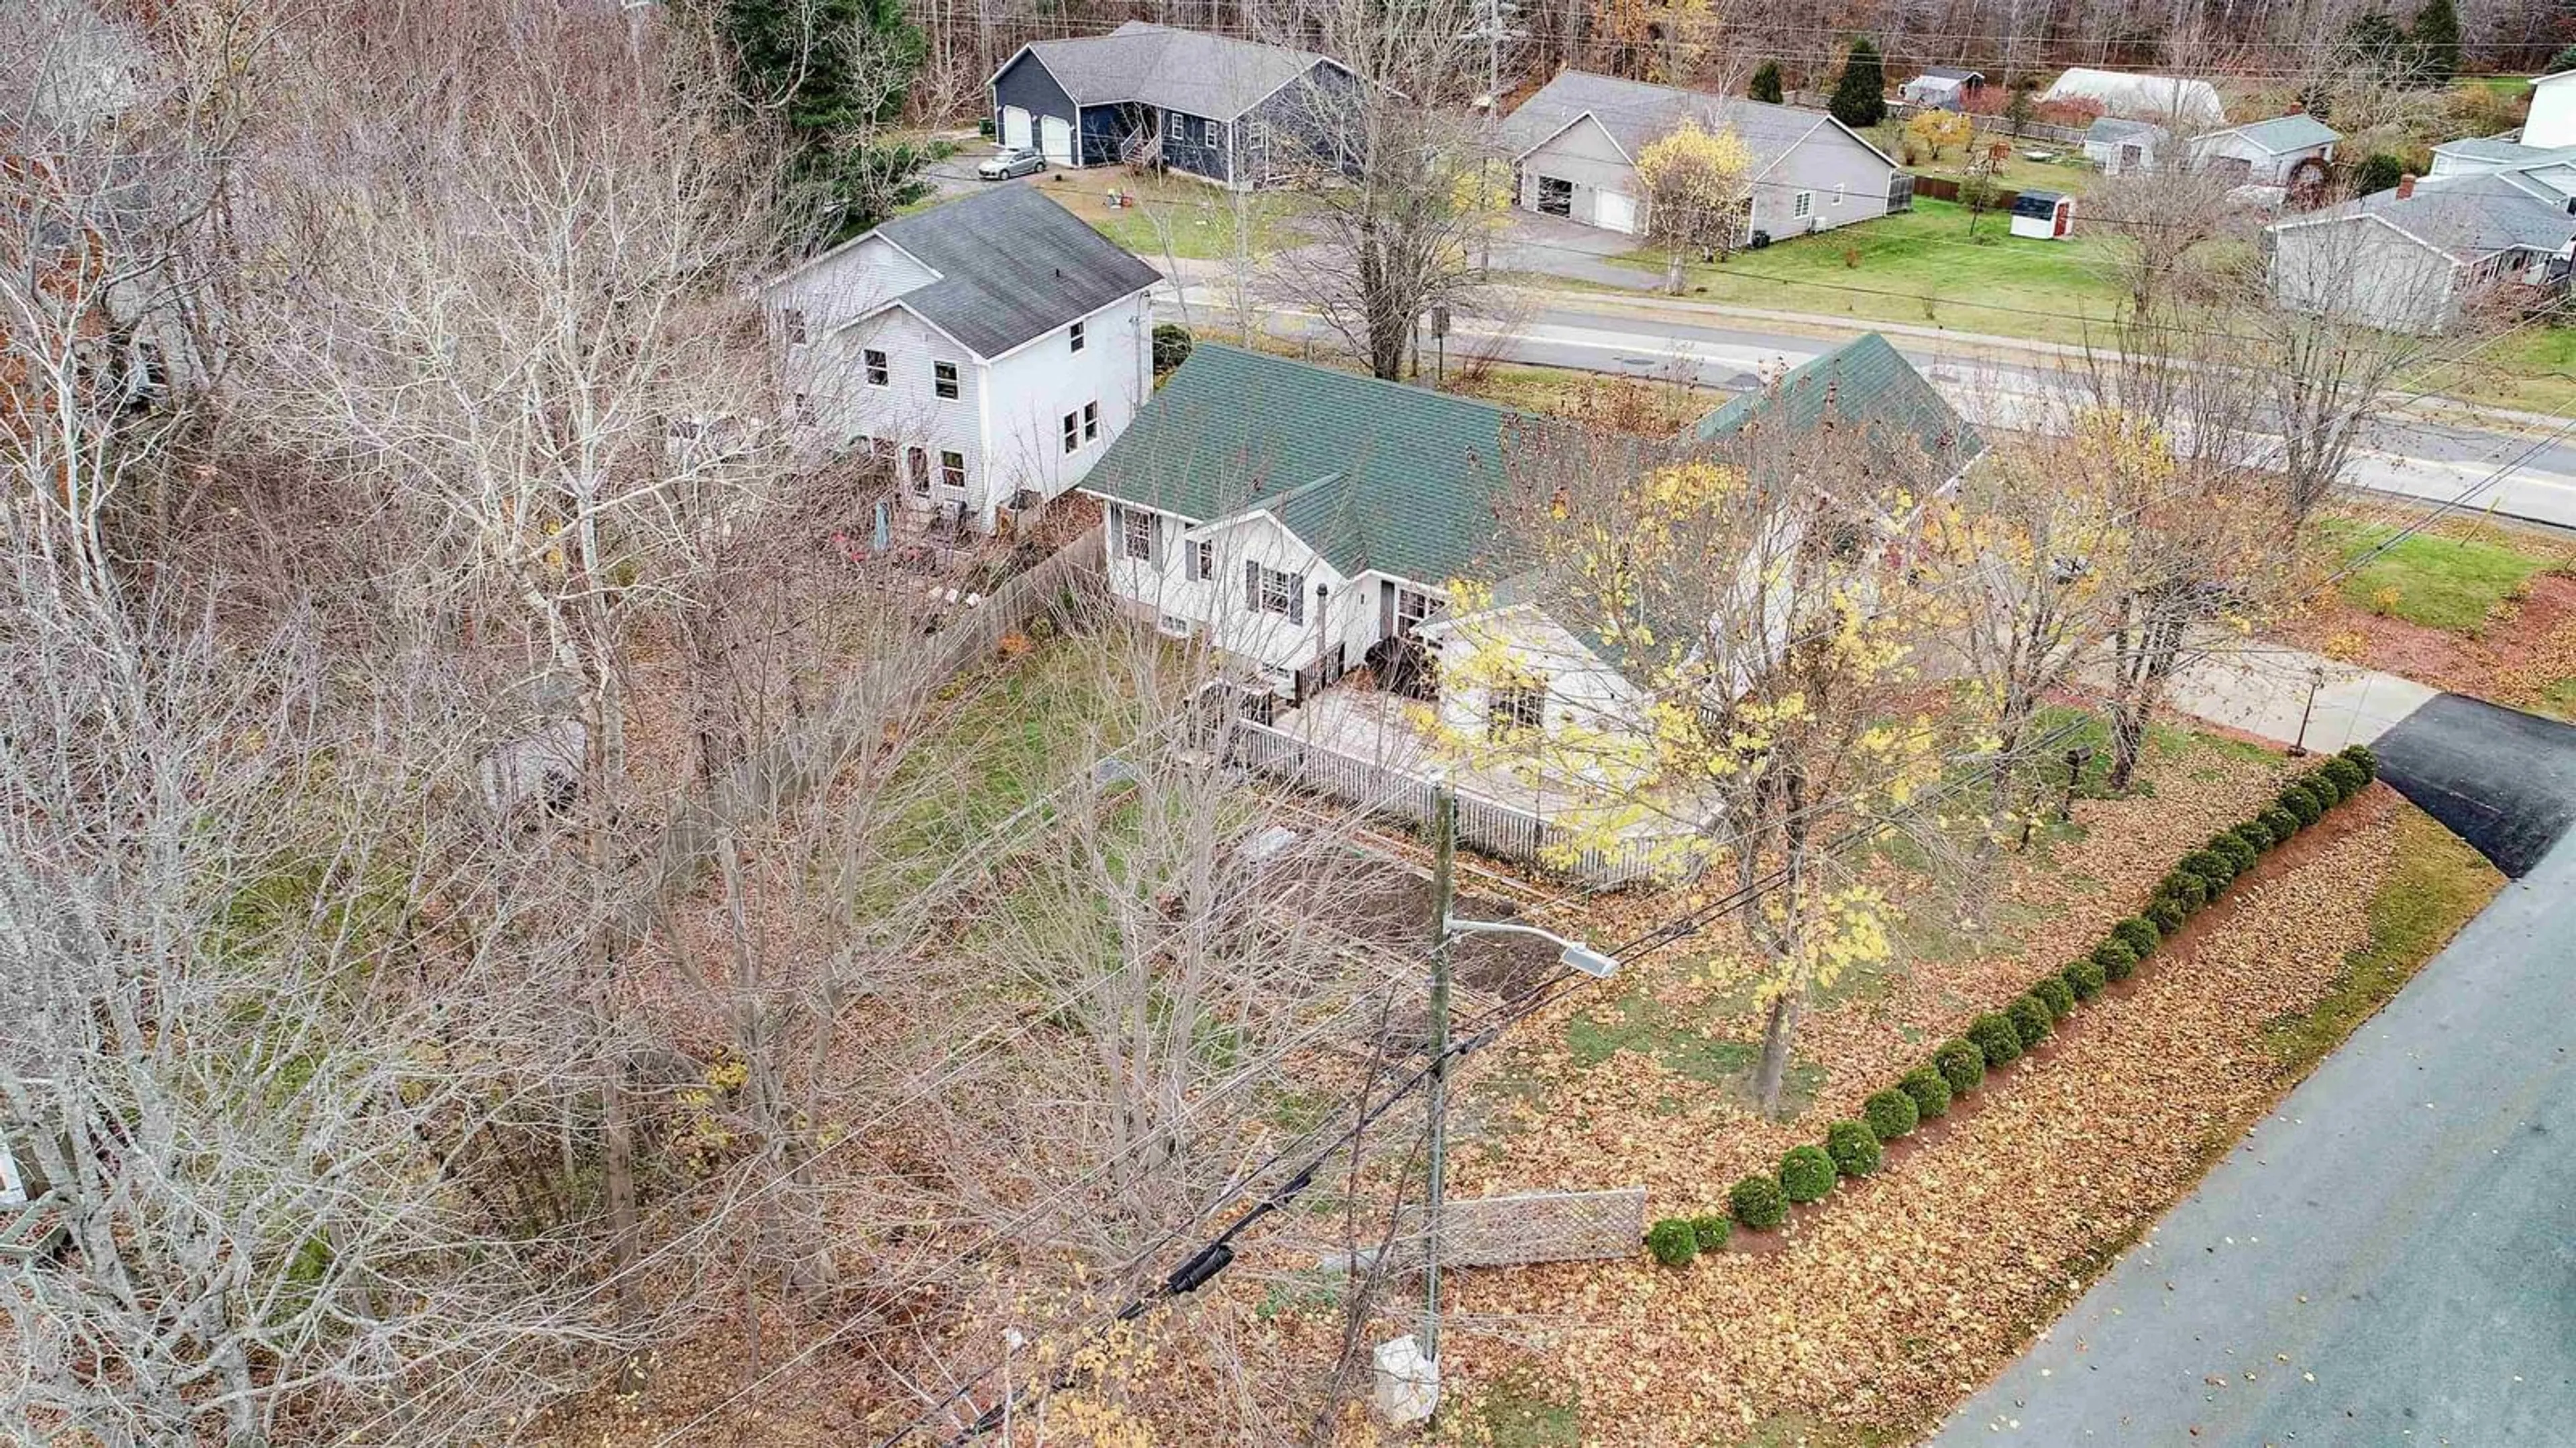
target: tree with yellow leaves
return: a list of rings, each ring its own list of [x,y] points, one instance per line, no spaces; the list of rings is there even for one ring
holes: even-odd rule
[[[1919,112],[1905,123],[1904,134],[1925,149],[1925,159],[1937,161],[1945,148],[1966,147],[1974,137],[1973,122],[1965,114],[1939,109],[1930,109]]]
[[[1609,787],[1629,782],[1632,805],[1685,824],[1741,902],[1766,1024],[1752,1091],[1765,1111],[1778,1108],[1797,1025],[1813,992],[1890,953],[1881,899],[1839,861],[1834,843],[1910,823],[1917,795],[1937,778],[1946,740],[1964,721],[1920,670],[1938,618],[1923,596],[1921,500],[1947,465],[1912,465],[1869,428],[1837,419],[1828,400],[1822,418],[1783,439],[1789,409],[1767,406],[1729,435],[1638,460],[1631,444],[1532,429],[1505,452],[1513,476],[1509,550],[1522,592],[1631,686],[1620,706],[1571,739],[1545,729],[1528,746]]]
[[[1750,150],[1731,128],[1705,129],[1694,118],[1686,118],[1675,130],[1647,144],[1637,156],[1636,168],[1646,190],[1648,237],[1662,246],[1668,256],[1668,291],[1681,292],[1685,259],[1729,250],[1743,229],[1748,212],[1753,160]]]

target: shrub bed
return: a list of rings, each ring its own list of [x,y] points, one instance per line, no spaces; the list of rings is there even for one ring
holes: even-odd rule
[[[1655,1222],[1648,1228],[1645,1239],[1646,1248],[1658,1263],[1670,1268],[1686,1267],[1697,1257],[1699,1249],[1696,1234],[1689,1219],[1665,1218]]]
[[[1988,1069],[2010,1064],[2045,1039],[2080,1003],[2096,998],[2108,983],[2125,979],[2196,911],[2257,864],[2263,852],[2286,842],[2333,806],[2361,792],[2376,775],[2377,760],[2365,747],[2353,745],[2282,789],[2275,803],[2183,857],[2156,887],[2139,913],[2116,921],[2091,953],[2042,978],[1999,1012],[1979,1014],[1960,1038],[1938,1048],[1930,1062],[1908,1071],[1895,1087],[1868,1096],[1860,1118],[1832,1122],[1822,1145],[1800,1145],[1786,1153],[1776,1176],[1751,1175],[1736,1183],[1728,1198],[1733,1222],[1765,1231],[1785,1221],[1789,1204],[1818,1202],[1831,1192],[1838,1176],[1866,1176],[1882,1164],[1885,1142],[1900,1138],[1983,1084]],[[1724,1245],[1730,1223],[1723,1217],[1660,1220],[1647,1236],[1656,1259],[1677,1266]]]

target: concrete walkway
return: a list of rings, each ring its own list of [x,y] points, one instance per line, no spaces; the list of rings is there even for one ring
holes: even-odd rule
[[[2401,676],[2339,663],[2305,651],[2255,640],[2227,638],[2214,641],[2169,681],[2165,702],[2175,709],[2210,722],[2283,744],[2303,743],[2314,752],[2328,753],[2354,743],[2372,743],[2437,695],[2437,690]]]

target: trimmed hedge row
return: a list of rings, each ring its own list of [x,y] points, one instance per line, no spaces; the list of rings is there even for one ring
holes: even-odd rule
[[[2284,788],[2272,805],[2184,856],[2156,887],[2138,914],[2116,921],[2091,953],[2042,978],[2003,1009],[1976,1016],[1961,1037],[1941,1045],[1929,1061],[1908,1071],[1895,1086],[1868,1096],[1859,1118],[1832,1122],[1822,1145],[1806,1144],[1787,1151],[1776,1173],[1748,1175],[1728,1193],[1732,1221],[1748,1230],[1771,1230],[1786,1220],[1790,1204],[1821,1201],[1841,1177],[1867,1176],[1882,1164],[1884,1144],[1947,1112],[1956,1099],[1981,1086],[1988,1069],[2009,1064],[2043,1041],[2080,1003],[2094,999],[2110,983],[2126,979],[2168,937],[2273,849],[2364,788],[2376,775],[2377,761],[2368,747],[2354,744]],[[1649,1250],[1668,1266],[1686,1265],[1696,1254],[1724,1245],[1725,1231],[1709,1232],[1702,1224],[1721,1218],[1659,1220],[1648,1234]]]

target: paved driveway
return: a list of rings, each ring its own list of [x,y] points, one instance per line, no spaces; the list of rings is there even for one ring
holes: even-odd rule
[[[2216,1446],[2576,1444],[2576,882],[2576,842],[2562,838],[2576,810],[2576,729],[2444,696],[2390,729],[2379,744],[2392,782],[2432,807],[2438,790],[2486,815],[2519,819],[2504,859],[2527,869],[2387,1007],[2255,1129],[2188,1199],[2054,1326],[2047,1338],[1956,1414],[1933,1441],[1940,1448],[2006,1443]]]

